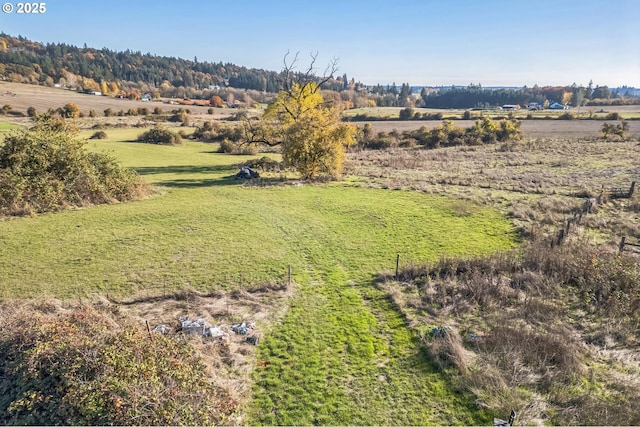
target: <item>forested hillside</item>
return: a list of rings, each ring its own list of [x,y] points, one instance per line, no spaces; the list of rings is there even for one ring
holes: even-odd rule
[[[236,88],[263,91],[274,93],[280,89],[281,80],[279,72],[248,68],[229,63],[215,62],[201,62],[196,58],[189,60],[130,51],[118,52],[105,48],[99,49],[87,47],[80,48],[62,43],[49,43],[45,45],[22,37],[14,37],[1,33],[0,38],[0,79],[24,83],[41,84],[51,86],[58,85],[83,91],[99,91],[104,94],[133,97],[139,96],[140,92],[150,92],[158,96],[170,96],[181,97],[188,96],[187,89],[199,91],[203,89],[230,86]],[[343,86],[340,78],[328,82],[327,89],[338,89]]]

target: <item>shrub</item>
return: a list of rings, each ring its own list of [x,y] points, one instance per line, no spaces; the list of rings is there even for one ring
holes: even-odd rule
[[[183,143],[180,135],[173,132],[160,126],[157,126],[143,133],[138,136],[138,141],[154,144],[167,145],[180,145]]]
[[[411,108],[408,107],[403,109],[399,111],[399,120],[410,120],[413,118],[414,114],[414,110]]]
[[[29,106],[27,110],[27,115],[30,117],[34,117],[38,114],[37,113],[36,109],[32,106]]]
[[[0,334],[0,370],[4,373],[0,379],[0,424],[68,425],[211,425],[224,423],[237,405],[224,391],[212,385],[208,379],[202,360],[196,356],[190,343],[159,336],[148,337],[145,332],[133,327],[120,327],[113,318],[91,307],[79,306],[64,314],[46,316],[34,310],[29,310],[28,324],[20,320],[19,314],[5,323]]]
[[[222,142],[226,140],[233,142],[239,142],[243,138],[242,130],[239,126],[223,125],[218,122],[210,121],[206,121],[201,127],[197,127],[192,136],[194,139],[207,142]]]
[[[65,104],[62,110],[62,116],[65,118],[78,118],[80,114],[80,111],[79,106],[73,103],[69,103]]]
[[[102,131],[97,131],[91,135],[90,139],[106,139],[107,137],[107,136],[106,132]]]
[[[103,111],[105,117],[110,117],[114,115],[113,110],[110,108],[108,108]]]
[[[576,118],[575,114],[568,112],[566,112],[562,114],[556,119],[561,120],[572,120],[576,119]]]
[[[89,117],[93,118],[96,117],[97,117],[97,115],[96,111],[92,109],[92,110],[89,111]]]
[[[179,122],[183,124],[188,125],[189,121],[189,111],[187,110],[179,109],[174,111],[173,115],[169,118],[169,121],[174,122]]]
[[[158,106],[156,106],[153,111],[153,114],[158,115],[164,114],[163,113],[163,109]]]
[[[243,166],[250,167],[250,168],[266,172],[276,172],[284,170],[283,163],[265,156],[262,157],[258,159],[249,160],[241,165]]]
[[[86,141],[77,138],[77,131],[62,120],[55,120],[48,116],[38,116],[34,128],[9,135],[0,146],[0,214],[11,215],[20,215],[35,212],[55,211],[71,206],[80,206],[130,200],[141,197],[147,192],[146,185],[134,171],[122,168],[113,157],[106,154],[92,153],[87,152],[84,147]]]

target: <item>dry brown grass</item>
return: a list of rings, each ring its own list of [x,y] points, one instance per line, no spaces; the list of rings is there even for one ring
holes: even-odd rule
[[[427,350],[437,366],[450,375],[460,388],[475,395],[479,406],[503,413],[516,409],[519,424],[559,423],[576,425],[595,424],[636,424],[638,419],[634,412],[624,408],[624,403],[640,399],[640,357],[637,333],[640,320],[640,296],[636,284],[640,273],[636,260],[632,255],[618,255],[592,246],[583,241],[575,241],[551,248],[539,240],[515,252],[472,259],[444,259],[426,266],[408,266],[399,272],[399,281],[383,276],[378,283],[405,316],[409,325],[420,332]],[[446,330],[445,334],[432,334],[433,326]],[[607,411],[616,412],[612,419],[607,416]]]

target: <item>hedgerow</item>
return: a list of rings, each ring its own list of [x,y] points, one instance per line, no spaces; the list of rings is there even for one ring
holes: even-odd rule
[[[370,149],[383,149],[396,146],[402,147],[420,145],[426,148],[435,148],[462,145],[477,145],[521,139],[520,121],[513,119],[504,119],[498,122],[485,117],[476,121],[473,126],[466,128],[456,126],[453,120],[447,119],[440,125],[430,129],[425,126],[413,131],[407,131],[400,133],[395,130],[388,134],[381,132],[376,137],[372,135],[370,130],[361,132],[358,143],[361,148]]]

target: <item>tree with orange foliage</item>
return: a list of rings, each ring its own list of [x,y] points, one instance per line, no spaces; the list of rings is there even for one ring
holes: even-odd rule
[[[211,97],[210,101],[210,105],[213,107],[219,108],[223,106],[224,105],[223,101],[221,97],[217,95],[215,95]]]

